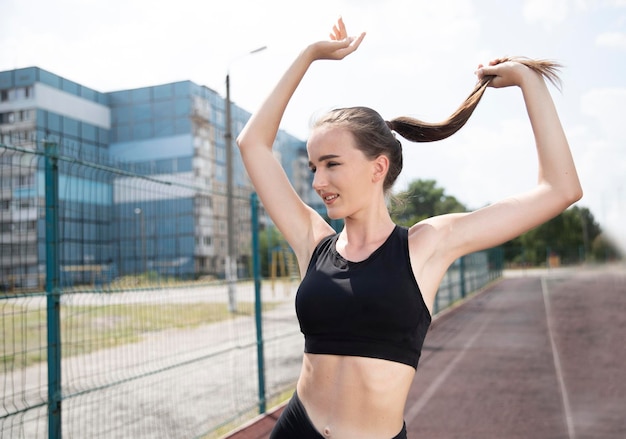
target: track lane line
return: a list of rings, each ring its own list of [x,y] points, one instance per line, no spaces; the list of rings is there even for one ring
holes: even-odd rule
[[[414,402],[406,412],[405,410],[405,421],[408,425],[415,419],[430,400],[448,376],[461,360],[465,356],[466,352],[470,349],[478,338],[484,331],[486,327],[491,321],[493,318],[493,314],[492,316],[484,320],[479,328],[452,360],[438,376],[430,384],[415,403]]]
[[[541,284],[546,316],[548,333],[552,350],[554,364],[563,404],[564,414],[568,432],[568,439],[575,439],[576,437],[569,398],[563,375],[561,362],[554,337],[553,324],[551,316],[551,308],[549,298],[549,293],[546,276],[541,276]]]

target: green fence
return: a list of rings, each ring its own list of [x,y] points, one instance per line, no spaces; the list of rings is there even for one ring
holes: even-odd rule
[[[153,178],[149,173],[122,165],[95,164],[50,144],[31,149],[0,146],[0,289],[1,334],[0,351],[0,438],[76,438],[147,437],[214,438],[268,408],[292,390],[300,370],[303,343],[293,305],[299,277],[287,274],[290,259],[278,243],[266,243],[267,278],[261,279],[259,232],[267,222],[255,197],[240,197],[237,202],[248,207],[250,267],[245,266],[236,285],[236,311],[229,308],[229,289],[218,268],[211,272],[203,262],[208,256],[196,229],[207,198],[224,196],[207,187],[199,187],[177,176]],[[445,277],[436,306],[436,312],[501,275],[502,257],[496,250],[468,256],[456,262]]]

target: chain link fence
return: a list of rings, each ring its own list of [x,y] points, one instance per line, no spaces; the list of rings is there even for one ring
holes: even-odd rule
[[[30,148],[0,145],[0,310],[2,317],[0,352],[0,438],[84,438],[143,437],[216,438],[290,395],[300,370],[303,342],[295,314],[294,300],[299,278],[291,253],[267,232],[262,250],[257,243],[261,229],[270,230],[260,216],[256,199],[239,199],[240,205],[250,205],[250,264],[235,285],[236,309],[230,309],[228,284],[216,273],[208,273],[198,257],[198,248],[206,244],[197,236],[196,226],[206,211],[206,200],[216,194],[176,175],[154,177],[123,166],[105,166],[58,150],[53,143]],[[502,255],[494,250],[469,256],[456,262],[445,277],[435,308],[436,312],[502,275]]]

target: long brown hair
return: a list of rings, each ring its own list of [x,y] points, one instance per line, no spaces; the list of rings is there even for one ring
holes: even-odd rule
[[[396,138],[394,131],[405,139],[415,142],[430,142],[445,139],[458,131],[467,121],[477,106],[493,76],[485,76],[476,85],[474,89],[457,110],[447,119],[438,123],[430,123],[409,117],[399,117],[387,122],[375,111],[367,107],[338,108],[329,112],[314,122],[313,128],[325,125],[331,125],[343,127],[352,133],[356,141],[356,145],[368,158],[373,159],[381,155],[385,155],[389,158],[390,166],[384,181],[383,189],[386,193],[390,190],[401,171],[403,166],[401,142]],[[555,62],[546,60],[534,60],[522,57],[498,58],[497,63],[512,61],[523,64],[542,75],[559,88],[560,80],[557,73],[561,65]]]
[[[431,123],[408,117],[398,117],[388,122],[389,127],[406,139],[415,142],[430,142],[444,139],[455,133],[464,126],[477,106],[490,82],[495,76],[484,76],[475,86],[470,94],[457,110],[447,119],[438,123]],[[517,62],[526,66],[545,77],[559,89],[561,84],[558,71],[562,66],[558,63],[547,60],[535,60],[523,57],[505,57],[497,60],[497,64],[509,61]]]

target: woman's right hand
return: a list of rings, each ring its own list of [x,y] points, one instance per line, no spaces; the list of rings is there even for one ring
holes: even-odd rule
[[[320,41],[312,44],[307,48],[313,60],[320,60],[324,59],[331,60],[340,60],[355,51],[356,51],[365,36],[365,31],[357,36],[349,36],[342,18],[339,18],[337,22],[333,27],[329,41]]]

